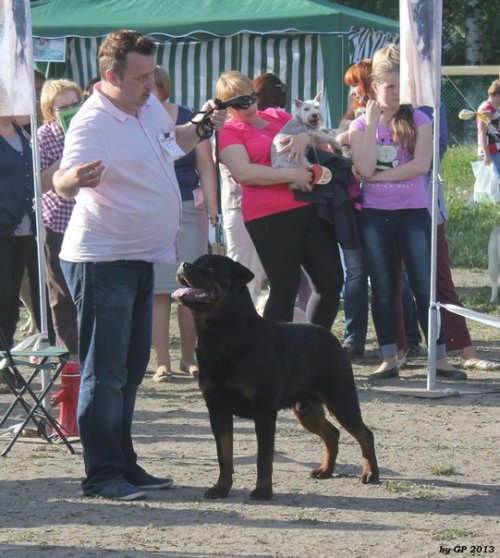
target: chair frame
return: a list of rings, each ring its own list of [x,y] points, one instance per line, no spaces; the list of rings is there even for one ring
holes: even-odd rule
[[[4,425],[16,407],[20,405],[26,413],[24,420],[17,427],[12,438],[2,452],[0,456],[6,456],[22,433],[27,424],[32,421],[37,428],[37,433],[49,443],[54,443],[54,435],[47,433],[46,427],[47,423],[54,431],[61,442],[65,444],[69,451],[74,454],[75,450],[62,430],[61,426],[44,405],[44,400],[59,377],[69,357],[69,351],[51,346],[37,350],[30,350],[18,351],[9,349],[3,332],[0,327],[0,344],[3,348],[0,352],[0,358],[7,360],[7,366],[3,368],[5,381],[15,398],[3,416],[0,420],[0,428]],[[34,379],[46,370],[51,371],[50,378],[39,394],[35,392],[32,386]],[[27,380],[17,367],[22,365],[30,367],[32,371]],[[31,363],[30,356],[38,359],[38,363]],[[27,401],[28,395],[33,402]]]

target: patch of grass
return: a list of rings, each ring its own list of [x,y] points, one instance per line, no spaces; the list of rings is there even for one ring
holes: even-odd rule
[[[438,465],[430,467],[430,473],[437,476],[442,476],[451,475],[455,473],[455,469],[453,465],[449,464],[447,465]]]
[[[471,531],[466,529],[454,528],[446,529],[437,532],[432,535],[434,539],[442,540],[465,539],[472,537],[475,534]]]
[[[30,542],[36,540],[37,537],[34,531],[28,530],[18,532],[15,536],[15,540],[22,542]]]
[[[418,500],[437,500],[441,497],[440,496],[434,492],[430,490],[419,490],[415,493],[411,495]]]
[[[389,481],[384,484],[385,489],[389,492],[395,494],[405,494],[406,496],[421,500],[434,500],[439,499],[439,495],[434,491],[433,487],[408,482],[394,481]]]
[[[416,485],[408,482],[394,481],[389,481],[384,483],[384,487],[388,492],[393,493],[401,493],[410,492]]]
[[[473,193],[474,176],[472,171],[471,162],[478,159],[475,146],[453,146],[448,149],[443,159],[442,166],[442,172],[445,183],[445,193],[448,199],[452,195],[459,198],[466,204]]]
[[[446,228],[452,267],[487,269],[487,246],[490,233],[493,227],[500,224],[500,204],[486,203],[470,205],[474,187],[474,178],[470,163],[477,159],[475,147],[468,146],[464,147],[453,147],[448,150],[443,160],[443,174],[445,195],[449,216]]]
[[[52,458],[55,456],[48,453],[34,453],[29,456],[30,459],[47,459]]]

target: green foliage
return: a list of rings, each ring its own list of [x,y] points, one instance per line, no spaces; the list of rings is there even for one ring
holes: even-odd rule
[[[443,176],[445,183],[445,194],[449,217],[446,227],[451,262],[453,267],[487,269],[487,246],[490,233],[493,227],[500,224],[500,205],[491,203],[470,204],[473,193],[474,180],[470,163],[477,158],[474,147],[455,147],[448,150],[443,161]]]
[[[474,13],[468,0],[443,0],[443,29],[442,33],[443,51],[443,65],[465,65],[467,44],[470,39],[466,31],[466,24],[467,18],[471,18]],[[480,44],[480,63],[486,65],[497,65],[500,57],[500,42],[498,38],[500,34],[500,19],[498,15],[498,2],[491,2],[481,1],[479,5],[479,27],[481,31],[479,38]],[[399,0],[339,0],[337,3],[394,19],[399,21]]]
[[[448,465],[439,465],[431,466],[430,469],[431,474],[438,476],[452,475],[456,472],[454,466],[450,464],[446,464]]]
[[[461,528],[448,528],[450,529],[445,529],[434,533],[433,536],[434,539],[443,540],[466,539],[471,539],[475,534],[471,531],[467,529]]]

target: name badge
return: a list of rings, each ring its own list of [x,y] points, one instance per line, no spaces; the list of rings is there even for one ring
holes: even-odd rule
[[[166,133],[159,134],[158,138],[162,149],[165,156],[168,162],[172,162],[186,155],[177,143],[175,137],[175,132],[164,132]]]

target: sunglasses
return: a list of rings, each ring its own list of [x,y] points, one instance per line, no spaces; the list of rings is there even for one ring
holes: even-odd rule
[[[248,109],[251,105],[257,101],[256,93],[252,91],[251,95],[243,95],[236,97],[233,101],[230,106],[236,110],[244,110]]]
[[[282,93],[286,93],[286,85],[284,83],[280,82],[275,85]]]
[[[77,102],[71,104],[65,105],[63,105],[59,107],[54,107],[54,111],[58,113],[77,108],[81,106],[81,104],[78,100]]]

